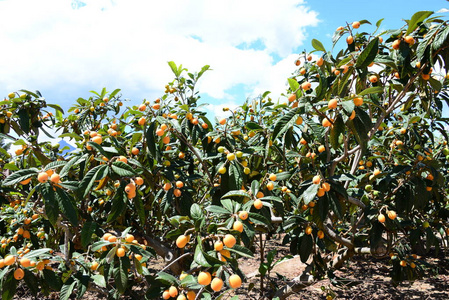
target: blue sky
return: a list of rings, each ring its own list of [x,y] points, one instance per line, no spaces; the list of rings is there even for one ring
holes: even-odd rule
[[[181,63],[191,71],[196,71],[208,63],[214,71],[206,73],[199,86],[203,101],[211,104],[208,108],[212,114],[220,114],[224,106],[234,106],[269,89],[276,100],[285,89],[286,78],[295,70],[294,61],[302,50],[312,50],[310,42],[312,38],[319,39],[329,50],[331,36],[337,27],[358,20],[366,19],[374,23],[381,18],[385,19],[382,25],[384,29],[397,28],[404,25],[403,19],[409,19],[414,12],[421,10],[437,11],[449,7],[449,2],[441,0],[420,1],[414,0],[378,0],[368,4],[363,1],[310,0],[306,1],[230,0],[226,1],[192,0],[152,1],[138,0],[0,0],[0,43],[3,53],[0,60],[0,96],[6,96],[9,92],[21,89],[40,90],[49,103],[59,103],[65,110],[79,97],[90,97],[90,90],[100,91],[104,86],[110,91],[120,88],[124,97],[131,99],[131,104],[140,103],[143,99],[152,100],[162,96],[165,84],[173,78],[166,61]],[[361,30],[371,31],[375,26],[363,25]],[[440,13],[446,20],[449,13]]]

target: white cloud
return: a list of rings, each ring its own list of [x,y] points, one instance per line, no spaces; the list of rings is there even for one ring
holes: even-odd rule
[[[309,10],[301,0],[270,1],[266,0],[233,0],[225,1],[191,0],[153,1],[140,0],[86,1],[86,6],[73,10],[71,0],[0,0],[0,8],[2,12],[0,38],[2,53],[0,60],[0,90],[2,96],[21,88],[42,90],[44,96],[50,93],[62,99],[49,99],[49,102],[65,101],[69,103],[91,90],[99,90],[105,86],[110,90],[121,88],[126,97],[150,98],[161,95],[164,85],[173,78],[166,61],[172,60],[185,66],[191,71],[196,71],[208,63],[213,70],[202,79],[199,90],[217,99],[230,99],[229,90],[240,83],[257,91],[280,88],[284,88],[285,78],[290,75],[293,62],[292,53],[304,41],[306,27],[318,24],[317,14]],[[243,43],[249,44],[261,40],[266,47],[262,50],[236,48]],[[287,58],[274,64],[272,54]]]

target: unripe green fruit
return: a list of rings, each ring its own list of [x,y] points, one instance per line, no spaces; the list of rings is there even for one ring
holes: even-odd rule
[[[424,228],[428,228],[430,225],[428,221],[424,221],[426,222],[423,222],[423,226]]]
[[[373,190],[373,195],[377,197],[378,195],[379,197],[380,192],[376,190],[374,192]]]
[[[240,158],[243,156],[243,152],[241,151],[237,151],[236,154],[237,157]]]
[[[9,93],[8,96],[10,99],[15,98],[15,93],[11,92],[13,93]]]
[[[443,154],[447,156],[448,154],[449,156],[449,148],[444,148],[443,150]]]
[[[25,99],[26,99],[27,95],[28,94],[22,94],[21,93],[20,98]]]
[[[372,185],[366,185],[365,187],[365,191],[370,192],[374,189],[373,188]]]
[[[218,147],[218,152],[223,153],[225,151],[225,147],[221,146]]]
[[[250,174],[251,170],[247,167],[244,168],[244,172],[246,175]]]

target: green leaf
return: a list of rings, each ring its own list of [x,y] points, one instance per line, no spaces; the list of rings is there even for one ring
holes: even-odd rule
[[[102,176],[104,171],[107,170],[108,166],[106,165],[99,165],[89,170],[80,183],[79,188],[79,190],[83,193],[83,197],[86,197],[89,192],[90,192],[92,187],[96,180],[102,179],[104,176],[101,178],[97,178],[101,176]]]
[[[313,39],[312,40],[312,44],[313,48],[319,51],[321,51],[326,52],[326,51],[323,45],[319,40]]]
[[[177,279],[173,276],[167,273],[163,272],[159,272],[157,275],[156,279],[165,285],[174,285],[177,281]]]
[[[17,282],[13,274],[14,273],[11,269],[11,272],[6,276],[6,280],[3,280],[2,285],[2,300],[11,300],[13,297],[16,291]]]
[[[72,166],[79,164],[84,158],[85,161],[88,157],[88,154],[87,154],[80,156],[76,156],[69,160],[65,166],[62,169],[59,174],[61,177],[65,177]]]
[[[191,217],[196,220],[198,220],[204,218],[204,215],[202,211],[200,206],[197,204],[195,203],[191,206],[190,211]]]
[[[48,255],[49,255],[52,250],[51,248],[40,248],[42,249],[32,250],[23,256],[30,259],[32,258],[39,257],[44,257]]]
[[[209,205],[211,206],[206,207],[206,210],[212,213],[221,214],[228,214],[233,213],[229,211],[222,207],[214,205]]]
[[[142,225],[144,225],[146,217],[144,205],[140,196],[141,195],[135,195],[137,196],[133,199],[135,208],[139,217],[139,220]]]
[[[383,91],[383,87],[381,86],[376,86],[372,87],[365,89],[359,93],[359,96],[365,96],[363,95],[373,94],[382,93]]]
[[[6,178],[2,183],[2,185],[7,186],[16,184],[33,176],[37,174],[39,170],[36,168],[30,168],[28,169],[23,169],[16,172],[15,172]]]
[[[299,88],[299,84],[296,79],[291,78],[289,78],[287,79],[290,87],[292,91],[296,92]]]
[[[121,161],[114,161],[111,167],[114,172],[120,176],[125,177],[132,177],[136,175],[136,173],[134,169],[129,165]]]
[[[96,229],[97,225],[97,223],[93,221],[87,221],[84,225],[81,232],[81,243],[84,248],[85,248],[90,244],[92,240],[92,236],[94,233]]]
[[[44,169],[42,170],[45,171],[52,169],[58,168],[62,166],[65,166],[67,163],[67,161],[53,161],[46,165]]]
[[[264,216],[258,213],[249,212],[249,219],[255,224],[264,225],[268,227],[269,228],[271,228],[271,221],[269,220]]]
[[[342,108],[349,114],[351,114],[355,107],[353,100],[350,100],[346,101],[342,101],[341,104]]]
[[[58,202],[59,208],[62,213],[63,213],[73,226],[77,226],[78,222],[77,209],[73,202],[74,202],[71,196],[64,190],[58,187],[56,187],[56,193],[55,195]]]
[[[73,291],[76,284],[76,281],[73,280],[73,278],[69,278],[69,279],[62,287],[60,293],[60,299],[62,300],[68,300]]]
[[[112,203],[111,210],[108,216],[107,221],[108,222],[114,221],[117,218],[122,215],[126,208],[127,197],[125,191],[124,193],[125,183],[123,183],[119,188],[116,193],[113,199]]]
[[[232,190],[234,191],[230,191],[221,197],[221,199],[225,198],[234,197],[250,197],[249,194],[244,191],[240,190]]]
[[[431,11],[419,11],[414,14],[411,19],[408,23],[408,27],[407,31],[405,35],[408,35],[416,29],[420,23],[426,19],[428,17],[434,13]]]
[[[355,67],[358,68],[364,68],[368,67],[369,64],[373,62],[378,52],[379,38],[377,37],[370,41],[370,42],[363,51],[362,51],[357,59]]]
[[[177,77],[179,77],[180,73],[179,75],[178,69],[176,65],[173,61],[169,61],[168,63],[172,71],[175,75]]]
[[[95,274],[97,275],[93,275],[92,277],[94,284],[98,285],[97,286],[105,288],[106,286],[106,282],[104,276],[99,274]]]
[[[449,35],[449,26],[447,26],[440,32],[439,32],[435,38],[434,42],[432,44],[432,48],[434,51],[437,50],[443,46],[448,39]]]
[[[127,268],[125,268],[124,259],[125,261],[124,257],[119,259],[120,264],[113,269],[114,277],[115,281],[115,285],[120,293],[123,294],[126,290],[128,279],[127,272]]]
[[[243,246],[237,244],[232,248],[227,248],[230,252],[234,252],[243,257],[247,257],[251,258],[255,255],[249,249]]]
[[[20,126],[22,130],[26,133],[30,133],[30,118],[26,109],[22,109],[18,111],[19,121]]]
[[[38,281],[35,275],[30,270],[26,269],[24,269],[25,274],[24,279],[25,282],[27,287],[34,296],[36,296],[39,291],[39,286]]]
[[[213,266],[209,264],[204,255],[202,249],[201,245],[200,247],[201,242],[199,239],[199,242],[196,247],[194,255],[194,261],[198,264],[203,267],[211,267]]]
[[[313,240],[311,236],[312,235],[304,235],[299,238],[299,250],[300,258],[303,263],[306,263],[308,259],[312,252],[313,246]]]
[[[341,116],[339,115],[338,115],[330,131],[330,143],[333,149],[338,149],[340,145],[340,135],[343,135],[345,131],[345,124]]]
[[[317,193],[320,186],[319,184],[312,184],[303,192],[302,196],[303,200],[306,205],[315,198]]]
[[[273,142],[276,138],[284,133],[294,125],[297,118],[296,117],[300,110],[299,106],[298,108],[293,109],[288,112],[277,121],[274,128],[272,135]]]
[[[48,219],[53,226],[55,226],[59,213],[58,202],[57,202],[55,193],[52,186],[48,183],[44,183],[46,184],[41,185],[41,190],[44,202],[45,209],[45,213]]]

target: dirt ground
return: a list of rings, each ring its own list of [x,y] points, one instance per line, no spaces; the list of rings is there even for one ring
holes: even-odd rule
[[[289,297],[290,300],[297,299],[309,300],[314,299],[326,299],[327,294],[332,294],[337,299],[399,299],[403,300],[414,299],[449,299],[449,253],[441,251],[438,258],[426,258],[427,262],[431,265],[436,273],[423,279],[412,282],[405,282],[396,287],[391,282],[389,278],[390,267],[387,260],[377,260],[361,256],[355,257],[335,275],[349,279],[360,284],[349,287],[333,287],[328,279],[320,281]],[[239,262],[240,268],[247,277],[241,288],[236,291],[240,299],[250,300],[265,299],[271,286],[265,285],[265,291],[260,292],[260,277],[258,276],[259,262],[258,258],[242,258]],[[283,285],[283,276],[287,279],[291,279],[301,274],[305,267],[298,257],[294,257],[275,266],[269,277],[278,287]],[[266,253],[275,248],[278,253],[276,259],[288,253],[288,247],[282,246],[280,238],[276,236],[267,241]],[[34,298],[27,293],[22,286],[18,290],[15,300],[45,299],[42,297]],[[105,298],[93,292],[88,292],[83,299],[90,300],[101,300]],[[150,265],[156,270],[162,268],[164,263],[162,258]],[[55,293],[50,299],[59,299],[59,295]],[[229,299],[233,295],[229,294],[220,299]]]

